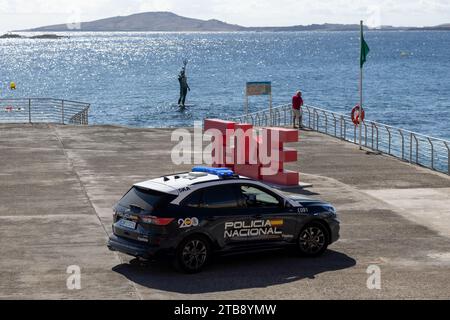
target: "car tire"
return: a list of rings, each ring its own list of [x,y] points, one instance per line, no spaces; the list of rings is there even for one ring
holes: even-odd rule
[[[211,246],[209,240],[204,237],[200,235],[194,235],[182,241],[177,248],[176,253],[174,259],[174,266],[178,271],[191,274],[200,272],[203,268],[209,261],[211,254]]]
[[[298,238],[297,245],[298,251],[301,256],[312,257],[317,257],[322,255],[327,249],[329,242],[330,237],[328,229],[320,222],[313,222],[304,226],[301,231]]]

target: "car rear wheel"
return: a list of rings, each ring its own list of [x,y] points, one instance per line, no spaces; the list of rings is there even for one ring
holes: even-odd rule
[[[300,254],[304,256],[312,257],[316,257],[322,255],[326,250],[328,246],[329,242],[329,233],[326,227],[320,223],[314,222],[305,226],[300,233],[298,241],[298,246]]]
[[[175,267],[180,271],[188,273],[196,273],[201,271],[208,261],[211,253],[210,245],[208,240],[201,236],[193,236],[185,240],[178,246],[175,259]]]

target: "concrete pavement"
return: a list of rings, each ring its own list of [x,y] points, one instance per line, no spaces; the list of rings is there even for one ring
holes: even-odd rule
[[[178,274],[165,262],[141,264],[127,256],[107,251],[106,241],[112,219],[111,207],[133,183],[165,174],[188,170],[191,165],[173,166],[170,157],[170,151],[174,143],[170,141],[171,129],[142,129],[107,126],[0,125],[0,298],[98,299],[245,299],[400,298],[450,298],[450,247],[449,218],[450,178],[388,157],[359,151],[358,147],[315,132],[302,132],[299,144],[299,162],[290,168],[302,171],[301,179],[314,186],[305,190],[291,190],[331,202],[338,208],[342,222],[342,239],[331,247],[327,254],[317,259],[302,259],[284,252],[225,258],[220,258],[201,274],[191,275]],[[67,268],[70,264],[82,267],[81,290],[68,290],[66,286]],[[381,268],[382,290],[369,290],[366,286],[368,266],[374,264]]]

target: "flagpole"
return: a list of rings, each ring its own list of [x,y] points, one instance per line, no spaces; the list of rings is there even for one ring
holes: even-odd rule
[[[360,78],[359,85],[360,97],[360,101],[359,120],[361,120],[363,109],[363,68],[361,64],[360,65]],[[362,149],[362,123],[363,122],[359,121],[359,145],[361,151]],[[360,24],[360,44],[361,48],[360,52],[362,52],[363,40],[362,42],[363,36],[363,22],[361,19]]]

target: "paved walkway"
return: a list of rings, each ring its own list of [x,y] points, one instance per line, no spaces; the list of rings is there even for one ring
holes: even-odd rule
[[[110,126],[79,127],[40,125],[0,125],[0,291],[0,298],[44,298],[157,299],[180,298],[184,299],[223,298],[301,299],[316,298],[450,298],[450,245],[449,218],[450,178],[388,157],[359,151],[356,146],[314,132],[302,132],[299,145],[299,163],[290,167],[300,169],[302,180],[313,184],[307,191],[296,190],[331,202],[338,208],[342,222],[342,239],[323,257],[316,259],[301,259],[283,252],[220,259],[201,274],[187,276],[176,273],[164,262],[141,265],[125,256],[108,251],[105,245],[112,218],[111,207],[132,183],[165,174],[187,170],[192,166],[173,166],[169,155],[174,143],[170,142],[170,129],[134,129]],[[66,268],[70,265],[80,265],[82,273],[82,290],[69,291],[66,286]],[[381,267],[382,290],[368,290],[366,269],[371,263]]]

